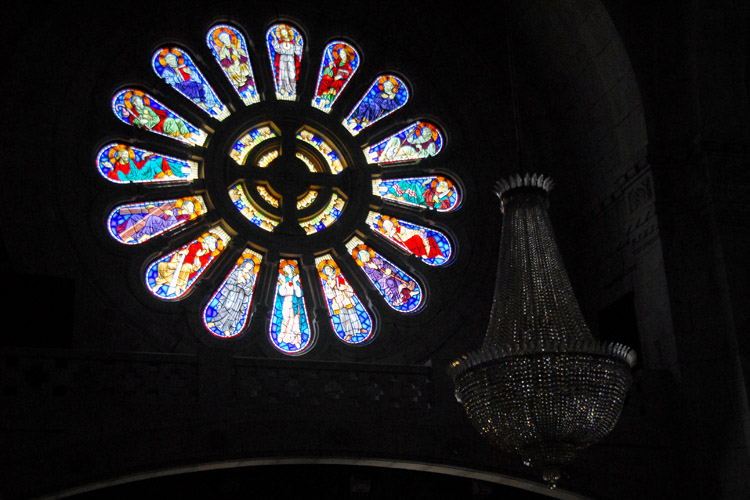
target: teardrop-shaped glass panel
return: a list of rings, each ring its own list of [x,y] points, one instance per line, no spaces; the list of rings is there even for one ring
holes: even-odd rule
[[[344,89],[358,68],[360,59],[356,50],[350,45],[341,41],[335,41],[327,45],[324,51],[322,59],[315,91],[315,96],[312,101],[312,106],[328,113],[336,100]]]
[[[269,329],[269,334],[272,344],[283,352],[289,354],[300,353],[308,347],[312,338],[304,298],[301,282],[298,261],[291,259],[283,259],[279,265],[279,271]]]
[[[386,179],[373,179],[373,194],[377,195],[386,200],[399,204],[416,208],[431,209],[441,212],[448,212],[454,210],[459,204],[460,198],[457,187],[451,180],[443,176],[427,176],[421,177]]]
[[[366,310],[351,286],[342,273],[338,265],[329,254],[316,258],[316,266],[328,309],[333,329],[337,336],[346,343],[355,344],[362,343],[369,339],[373,331],[372,319]]]
[[[428,265],[437,266],[445,265],[449,260],[452,253],[452,247],[447,237],[439,231],[410,222],[374,212],[370,212],[367,219],[369,225],[376,233],[384,237],[402,249],[418,257]]]
[[[252,67],[245,38],[236,28],[228,25],[216,25],[208,31],[206,41],[216,60],[245,105],[250,105],[260,101],[254,78]]]
[[[151,96],[142,91],[134,89],[125,89],[115,94],[112,100],[112,109],[115,115],[123,122],[129,125],[149,131],[157,134],[175,139],[189,145],[203,146],[207,138],[206,132],[197,128],[159,102]]]
[[[423,299],[422,290],[416,280],[368,246],[363,243],[358,238],[354,237],[345,245],[357,264],[384,299],[389,306],[398,311],[406,313],[412,313],[417,311]]]
[[[215,227],[191,242],[179,248],[156,260],[149,265],[145,274],[146,284],[151,293],[164,300],[175,300],[185,295],[191,288],[198,278],[224,249],[230,238],[228,234],[219,227]]]
[[[204,325],[214,335],[225,338],[236,336],[244,329],[247,323],[262,256],[256,252],[246,249],[233,268],[211,298],[203,312]]]
[[[121,243],[132,245],[140,244],[171,229],[178,227],[198,217],[207,211],[202,197],[196,196],[176,199],[127,204],[118,206],[110,214],[107,221],[110,234],[116,240]]]
[[[220,100],[208,82],[185,51],[176,47],[169,47],[159,48],[152,57],[152,67],[159,77],[185,97],[190,100],[206,113],[220,121],[229,116],[229,111]]]
[[[409,98],[409,92],[405,83],[399,78],[393,75],[382,75],[376,79],[368,90],[342,123],[352,135],[357,135],[360,131],[387,116],[406,104]]]
[[[363,150],[369,164],[387,164],[414,161],[437,155],[443,147],[442,135],[436,126],[427,122],[419,121],[374,145]]]
[[[101,149],[97,155],[97,166],[101,175],[111,182],[124,184],[129,183],[168,182],[187,182],[198,178],[198,164],[193,161],[179,159],[134,147],[121,143],[111,143]]]
[[[303,38],[296,28],[284,23],[271,26],[266,34],[266,39],[276,92],[276,99],[281,100],[296,100],[297,93],[296,88],[303,54],[304,42]]]

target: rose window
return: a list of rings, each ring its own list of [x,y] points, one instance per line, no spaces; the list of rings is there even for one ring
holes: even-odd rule
[[[361,74],[359,51],[352,43],[334,39],[317,58],[307,53],[301,29],[283,22],[270,27],[254,51],[238,25],[218,24],[207,31],[204,48],[164,45],[151,54],[151,68],[160,80],[160,87],[129,86],[116,92],[111,103],[113,114],[130,128],[122,140],[107,142],[95,156],[100,174],[136,201],[115,205],[106,221],[111,238],[124,245],[140,245],[157,238],[164,243],[160,252],[144,263],[142,282],[155,301],[178,302],[200,288],[206,295],[200,315],[207,335],[225,340],[241,336],[253,321],[263,321],[269,343],[285,354],[300,354],[311,350],[317,336],[331,334],[352,347],[375,340],[378,332],[377,308],[385,307],[404,315],[419,314],[430,297],[424,281],[403,264],[412,255],[426,268],[450,265],[456,253],[455,241],[446,229],[438,229],[441,213],[457,210],[461,201],[456,177],[429,166],[444,147],[444,133],[432,120],[405,117],[404,125],[381,129],[383,119],[400,111],[409,102],[410,88],[404,77],[392,73]],[[394,250],[388,256],[377,250],[385,244]],[[341,98],[356,91],[360,98]]]

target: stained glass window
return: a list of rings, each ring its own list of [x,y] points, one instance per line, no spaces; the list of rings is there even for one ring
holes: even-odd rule
[[[432,229],[404,220],[370,211],[367,220],[373,230],[401,248],[423,260],[427,264],[435,266],[445,265],[450,259],[452,252],[452,248],[448,239],[442,232]]]
[[[383,164],[413,161],[437,155],[442,148],[442,135],[435,125],[427,122],[419,121],[370,147],[366,148],[365,153],[369,163]]]
[[[210,29],[206,38],[207,45],[211,50],[217,63],[218,63],[245,105],[250,105],[260,101],[255,81],[246,41],[238,29],[229,25],[217,25]]]
[[[355,237],[347,243],[347,247],[356,263],[389,306],[398,311],[408,313],[417,311],[421,304],[423,296],[422,290],[417,281],[401,269]]]
[[[334,331],[339,338],[345,342],[355,344],[367,341],[371,336],[373,329],[372,319],[351,286],[330,254],[327,254],[316,259],[316,265],[320,281],[328,308],[332,326]]]
[[[312,106],[328,113],[336,100],[347,85],[359,66],[359,56],[356,50],[350,45],[344,42],[337,41],[329,43],[324,51]]]
[[[213,295],[204,309],[203,318],[206,328],[215,335],[221,337],[233,337],[239,334],[245,327],[247,323],[262,256],[251,249],[246,249],[233,268]]]
[[[430,176],[426,177],[419,177],[388,179],[373,179],[373,194],[377,195],[386,200],[402,205],[435,210],[439,212],[448,212],[456,209],[459,204],[459,194],[454,182],[445,176]]]
[[[113,210],[108,218],[108,225],[111,236],[121,243],[133,245],[142,243],[169,230],[180,226],[207,212],[202,196],[175,199],[122,205]]]
[[[300,32],[290,25],[281,23],[273,26],[267,31],[266,40],[276,91],[276,98],[280,100],[295,100],[297,95],[297,86],[303,53],[304,42]]]
[[[162,299],[169,300],[177,299],[185,295],[191,288],[198,278],[224,249],[230,238],[228,234],[219,227],[215,227],[191,242],[186,244],[151,263],[148,267],[146,273],[146,283],[149,290],[156,296]]]
[[[270,323],[269,334],[273,345],[287,353],[297,353],[306,349],[312,340],[311,334],[300,276],[298,261],[291,259],[283,259],[279,264],[279,271]]]
[[[409,95],[408,88],[402,80],[393,75],[383,75],[376,79],[371,86],[343,122],[344,126],[352,135],[356,135],[365,128],[384,118],[403,106],[408,101]]]
[[[142,91],[134,89],[126,89],[117,93],[112,100],[112,110],[119,119],[126,124],[177,140],[190,145],[202,146],[207,138],[207,133],[199,129],[149,95]]]
[[[186,98],[190,100],[206,113],[218,120],[222,120],[229,116],[229,111],[219,99],[213,89],[195,65],[189,55],[184,51],[176,47],[163,47],[155,52],[152,59],[152,66],[157,75]]]
[[[198,165],[196,161],[183,160],[145,150],[120,143],[111,143],[101,149],[97,156],[97,164],[100,174],[112,182],[123,183],[170,182],[186,182],[198,178]]]
[[[329,343],[326,349],[359,349],[377,340],[380,317],[421,314],[429,302],[423,279],[444,269],[456,259],[457,246],[441,217],[461,207],[459,180],[436,158],[445,146],[443,133],[435,123],[419,120],[407,107],[411,90],[403,77],[381,72],[364,74],[359,49],[337,37],[307,61],[302,29],[280,21],[254,36],[231,24],[215,24],[205,33],[205,47],[160,46],[144,64],[162,80],[159,92],[174,92],[159,102],[155,89],[125,88],[115,93],[109,105],[117,119],[130,126],[131,137],[106,143],[96,151],[95,162],[100,176],[128,202],[113,205],[105,222],[111,239],[129,247],[155,240],[141,248],[164,249],[145,263],[143,281],[147,294],[178,307],[181,299],[201,291],[202,334],[245,343],[256,325],[267,333],[254,341],[267,343],[286,356],[308,353],[319,342]],[[394,133],[387,121],[395,119],[409,126]],[[269,64],[257,64],[257,76],[252,65],[267,55]],[[198,126],[184,117],[205,118]],[[346,95],[354,89],[366,89],[362,95]]]

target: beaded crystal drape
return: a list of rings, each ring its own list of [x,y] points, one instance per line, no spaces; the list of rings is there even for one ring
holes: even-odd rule
[[[612,430],[619,416],[630,381],[630,369],[635,362],[635,353],[623,345],[596,341],[592,336],[581,314],[555,241],[548,213],[548,192],[553,185],[549,178],[525,175],[499,182],[496,187],[504,215],[495,293],[490,320],[483,347],[452,363],[449,372],[456,386],[456,395],[474,426],[490,443],[504,451],[520,454],[526,463],[541,469],[548,484],[554,486],[560,474],[559,467],[573,460],[577,451],[596,443]]]

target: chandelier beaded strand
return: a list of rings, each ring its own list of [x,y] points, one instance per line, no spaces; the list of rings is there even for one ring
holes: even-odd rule
[[[574,460],[577,452],[598,442],[612,430],[618,420],[631,379],[630,370],[636,362],[635,351],[620,344],[599,341],[593,338],[581,314],[556,244],[548,212],[548,193],[554,184],[549,177],[525,174],[513,176],[496,184],[495,191],[501,201],[503,220],[495,294],[488,328],[482,349],[467,354],[452,363],[448,371],[454,382],[458,401],[464,405],[469,419],[482,436],[502,451],[521,455],[526,464],[541,469],[544,480],[553,489],[560,477],[560,467]]]

